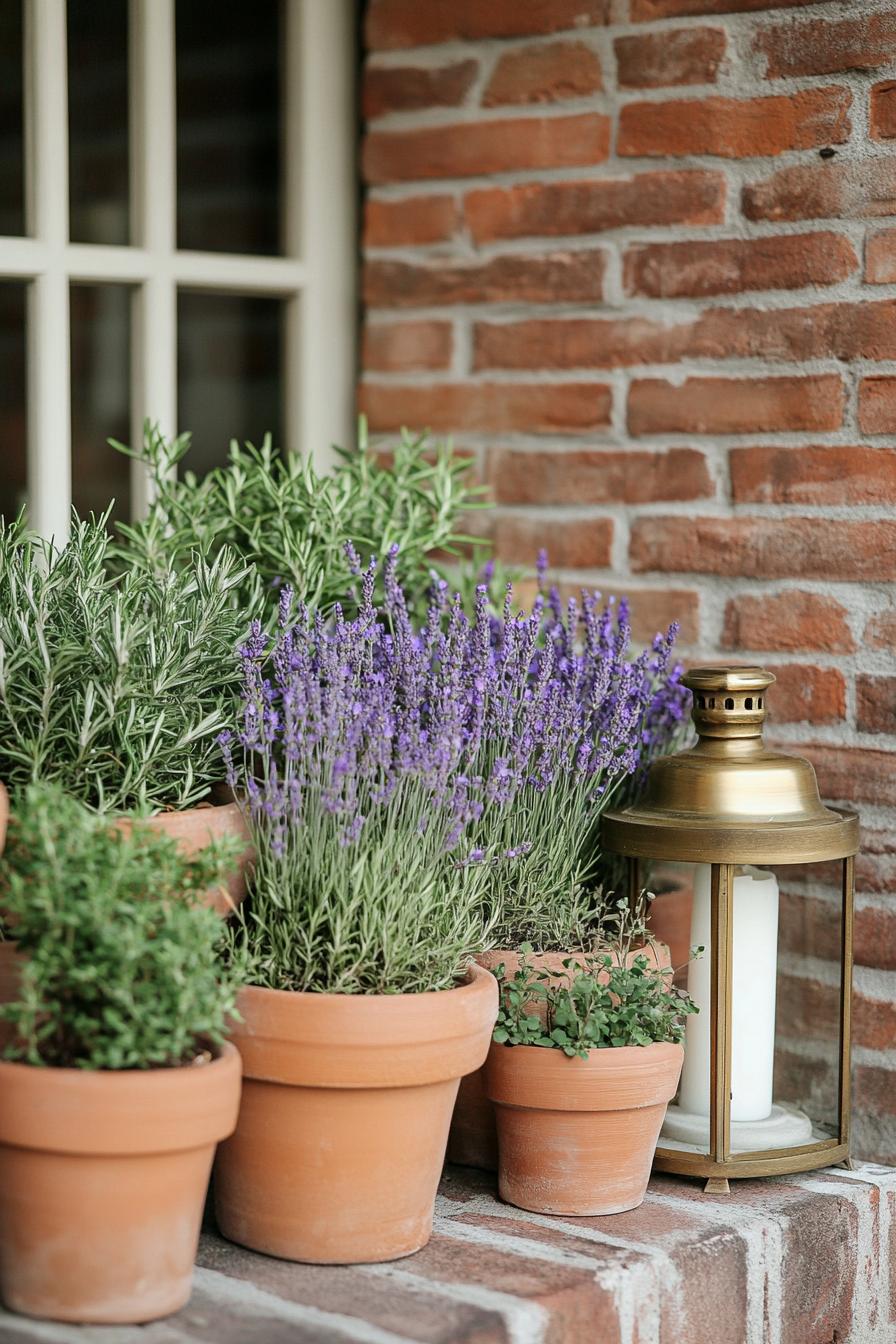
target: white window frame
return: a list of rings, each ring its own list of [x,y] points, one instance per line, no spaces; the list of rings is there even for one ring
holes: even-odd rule
[[[353,0],[285,0],[282,225],[286,254],[270,257],[179,250],[176,245],[175,0],[129,0],[130,40],[131,246],[69,242],[66,0],[25,0],[25,146],[27,238],[0,237],[0,279],[28,280],[27,406],[29,515],[32,527],[61,541],[68,535],[71,500],[71,413],[69,287],[72,282],[121,283],[132,286],[131,436],[137,443],[148,415],[169,435],[177,432],[177,288],[283,298],[285,311],[283,386],[285,444],[329,466],[331,445],[353,439],[356,305],[355,214],[355,37]],[[135,463],[131,493],[135,515],[147,505],[147,481]]]

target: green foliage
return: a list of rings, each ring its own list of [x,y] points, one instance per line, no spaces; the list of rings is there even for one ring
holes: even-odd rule
[[[209,885],[220,882],[232,867],[237,843],[221,844],[190,860],[182,856],[173,841],[136,825],[130,834],[111,825],[53,786],[33,785],[20,793],[0,871],[0,908],[22,955],[21,987],[16,1001],[0,1006],[0,1020],[12,1024],[13,1038],[5,1057],[35,1065],[112,1070],[187,1064],[211,1044],[221,1043],[240,979],[239,965],[223,970],[217,953],[223,924],[212,910],[194,902]]]
[[[154,573],[189,562],[193,552],[213,556],[226,544],[247,564],[247,573],[235,596],[243,611],[264,619],[275,604],[277,588],[288,582],[299,600],[328,612],[338,601],[349,616],[355,614],[346,596],[353,583],[353,571],[345,550],[351,542],[366,562],[368,554],[385,555],[394,543],[399,549],[397,573],[423,612],[435,551],[456,555],[469,553],[476,539],[459,530],[461,515],[482,506],[483,488],[466,482],[473,464],[443,443],[430,446],[425,436],[413,437],[404,431],[385,462],[368,444],[363,419],[358,449],[337,449],[340,461],[332,472],[319,475],[310,457],[276,452],[268,436],[261,447],[231,443],[228,464],[199,479],[181,466],[190,449],[189,433],[168,442],[155,425],[146,424],[143,446],[136,451],[116,443],[115,447],[140,461],[149,473],[154,501],[144,521],[121,528],[120,560]]]
[[[222,771],[215,737],[229,722],[238,672],[235,650],[245,626],[231,599],[244,576],[232,554],[222,550],[210,562],[194,554],[182,571],[129,569],[117,575],[110,569],[111,542],[103,520],[75,523],[70,542],[62,549],[27,532],[22,522],[0,523],[0,777],[16,791],[31,781],[52,780],[96,810],[186,808],[205,796]]]
[[[680,1042],[684,1035],[683,1016],[699,1011],[686,992],[673,986],[673,968],[658,968],[651,957],[636,950],[646,935],[642,905],[633,913],[625,900],[611,909],[605,921],[599,949],[583,957],[565,959],[563,975],[537,969],[531,964],[532,946],[524,943],[518,972],[507,978],[501,965],[496,971],[500,986],[500,1007],[493,1038],[499,1043],[561,1049],[566,1056],[587,1058],[588,1050],[629,1046],[644,1046],[657,1042]]]

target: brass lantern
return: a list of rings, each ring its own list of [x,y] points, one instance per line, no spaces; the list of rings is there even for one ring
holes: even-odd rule
[[[766,693],[775,676],[757,667],[718,666],[694,669],[683,678],[693,695],[693,718],[699,737],[696,746],[653,763],[643,797],[630,807],[606,812],[602,824],[602,848],[628,858],[630,892],[641,890],[641,861],[682,861],[705,866],[694,870],[704,885],[707,934],[703,965],[706,998],[702,1029],[705,1033],[705,1136],[689,1142],[661,1136],[654,1166],[659,1170],[706,1178],[708,1191],[727,1192],[729,1179],[793,1173],[849,1160],[850,1012],[853,948],[854,857],[858,849],[859,821],[855,812],[823,806],[810,762],[768,748],[762,740]],[[757,1083],[758,1064],[743,1060],[742,1047],[760,1049],[770,997],[772,1045],[768,1061],[768,1095],[771,1099],[777,941],[777,883],[774,875],[751,865],[802,865],[841,860],[839,1019],[839,1073],[835,1133],[821,1132],[801,1111],[776,1105],[767,1120],[732,1125],[732,1054],[740,1049],[741,1096]],[[734,1006],[738,964],[743,974],[753,973],[754,1003],[747,1005],[747,1030],[739,1031]],[[679,1123],[700,1124],[678,1107],[669,1109]],[[697,1018],[688,1018],[685,1071],[691,1063],[691,1025]],[[768,929],[754,932],[762,897]],[[762,960],[762,938],[773,938],[771,959]],[[745,952],[739,946],[738,928],[754,940]],[[744,959],[750,954],[756,958],[752,972]],[[763,895],[774,887],[773,906]]]

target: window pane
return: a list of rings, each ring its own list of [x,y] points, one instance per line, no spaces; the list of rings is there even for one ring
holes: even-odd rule
[[[23,235],[25,231],[24,205],[23,64],[23,27],[22,0],[0,0],[0,235]]]
[[[26,286],[20,283],[2,282],[0,288],[0,435],[0,515],[8,520],[14,518],[25,501],[27,484],[26,413]]]
[[[178,301],[178,428],[193,431],[193,448],[185,464],[199,475],[226,461],[230,438],[260,443],[266,431],[272,432],[276,444],[282,443],[281,385],[282,303],[278,299],[182,292]]]
[[[111,437],[128,443],[130,432],[130,289],[119,285],[77,285],[71,287],[72,457],[72,502],[82,518],[92,512],[100,514],[114,498],[113,517],[125,519],[130,516],[130,460],[109,446],[107,439]]]
[[[128,25],[127,0],[68,0],[68,80],[70,179],[70,236],[74,242],[125,244],[130,241],[129,202]]]
[[[280,210],[280,85],[281,0],[253,0],[253,4],[204,0],[176,0],[177,163],[177,234],[179,248],[273,255],[281,249]]]

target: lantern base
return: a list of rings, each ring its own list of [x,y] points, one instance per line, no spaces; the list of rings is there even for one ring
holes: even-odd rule
[[[806,1114],[793,1107],[775,1104],[766,1120],[746,1122],[731,1121],[731,1152],[757,1152],[798,1147],[812,1142],[814,1138],[812,1122]],[[669,1105],[659,1141],[663,1147],[678,1151],[707,1154],[709,1149],[709,1117],[684,1111],[676,1105]]]

